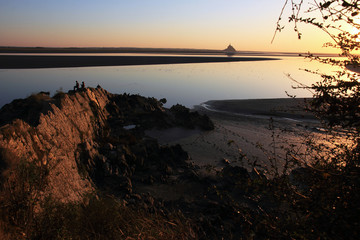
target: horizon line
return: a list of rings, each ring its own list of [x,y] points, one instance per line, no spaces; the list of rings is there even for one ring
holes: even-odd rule
[[[11,53],[13,49],[15,53],[25,53],[27,52],[15,51],[18,50],[60,50],[137,50],[147,51],[169,51],[167,52],[176,51],[188,51],[201,53],[202,52],[207,53],[205,52],[221,53],[225,52],[226,48],[224,49],[210,49],[188,48],[177,48],[171,47],[167,48],[155,47],[53,47],[31,46],[0,46],[0,53]],[[341,54],[337,53],[310,52],[282,51],[275,51],[253,50],[236,50],[235,48],[236,52],[234,53],[272,53],[292,55],[308,54],[317,55],[339,56]],[[5,49],[10,50],[10,52],[4,52]],[[75,53],[73,52],[63,52],[66,53]],[[46,53],[51,53],[50,51]],[[137,53],[141,53],[140,51]],[[36,52],[31,52],[34,53]],[[81,52],[84,53],[86,52]],[[112,52],[107,52],[110,53]]]

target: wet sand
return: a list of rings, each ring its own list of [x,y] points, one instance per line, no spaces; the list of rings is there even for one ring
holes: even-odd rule
[[[311,99],[307,98],[277,98],[275,99],[260,99],[238,100],[213,100],[205,102],[201,106],[211,111],[224,112],[233,114],[244,115],[263,116],[267,117],[269,116],[274,117],[289,118],[301,120],[311,120],[315,119],[312,114],[304,110],[306,105]]]
[[[189,154],[193,162],[200,166],[210,165],[216,168],[220,168],[225,166],[225,159],[233,165],[238,165],[250,169],[255,165],[270,166],[269,160],[276,155],[280,160],[284,155],[284,151],[281,146],[295,145],[298,150],[302,152],[304,139],[311,137],[318,137],[320,124],[311,114],[301,110],[301,104],[304,100],[292,99],[287,99],[234,100],[210,101],[195,107],[195,110],[207,115],[212,119],[215,124],[215,129],[211,131],[190,130],[176,129],[161,131],[157,130],[149,134],[159,140],[161,144],[181,144]],[[277,163],[281,166],[281,161]]]
[[[221,62],[253,61],[260,61],[277,60],[276,58],[256,57],[237,57],[215,56],[217,57],[209,56],[79,56],[69,55],[65,56],[43,55],[0,55],[0,69],[13,69],[36,68],[56,68],[79,67],[111,66],[134,65],[170,64],[198,63]]]

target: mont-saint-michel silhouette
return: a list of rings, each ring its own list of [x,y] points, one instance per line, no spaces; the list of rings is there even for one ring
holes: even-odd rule
[[[224,49],[224,53],[229,56],[234,55],[236,52],[236,50],[230,43],[226,49]]]

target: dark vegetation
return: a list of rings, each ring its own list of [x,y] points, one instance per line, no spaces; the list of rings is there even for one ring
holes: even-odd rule
[[[343,69],[334,73],[325,73],[309,69],[305,70],[321,76],[322,80],[310,86],[303,85],[300,80],[293,80],[299,85],[295,88],[305,88],[313,93],[313,98],[306,108],[315,114],[323,123],[329,134],[328,144],[309,142],[308,146],[311,151],[311,162],[306,162],[304,156],[294,156],[291,160],[300,161],[305,166],[302,171],[293,176],[305,183],[299,187],[299,193],[304,197],[296,201],[295,209],[296,214],[305,214],[303,218],[299,218],[298,224],[304,227],[294,229],[295,232],[301,229],[311,229],[311,233],[303,233],[297,238],[313,238],[356,239],[359,235],[359,220],[360,208],[358,204],[360,196],[358,189],[360,184],[359,133],[360,100],[359,95],[359,58],[357,54],[359,49],[359,33],[360,27],[359,22],[360,4],[359,0],[332,0],[328,1],[313,1],[306,8],[304,1],[285,1],[283,11],[287,5],[291,6],[292,12],[287,19],[294,24],[294,29],[300,40],[302,36],[300,24],[311,25],[326,33],[333,41],[323,45],[327,47],[332,47],[338,49],[344,59],[321,58],[309,53],[305,57],[327,64],[338,66]],[[279,24],[284,14],[282,12],[278,22],[276,32],[280,32],[284,27]],[[348,71],[349,68],[356,72]]]

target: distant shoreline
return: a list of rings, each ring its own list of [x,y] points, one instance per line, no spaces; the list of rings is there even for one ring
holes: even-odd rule
[[[43,55],[0,55],[0,69],[20,69],[43,68],[58,68],[81,67],[113,66],[136,65],[170,64],[199,63],[222,62],[256,61],[280,60],[279,58],[259,57],[234,57],[218,56],[214,57],[206,56],[80,56],[67,55],[63,56]]]
[[[226,54],[224,50],[199,49],[170,48],[147,48],[123,47],[117,48],[105,47],[101,48],[83,47],[69,47],[65,48],[57,47],[5,47],[0,46],[0,53],[34,53],[38,54],[45,53],[75,53],[79,54],[84,53],[97,53],[95,54],[104,53],[142,53],[147,54],[151,53],[168,54],[199,54],[210,55],[208,54],[216,55],[220,55]]]
[[[124,47],[26,47],[4,46],[0,46],[0,54],[92,54],[90,53],[99,54],[109,54],[124,53],[147,54],[168,54],[191,55],[216,55],[223,56],[227,54],[227,50],[207,49],[177,48],[158,48]],[[307,52],[276,52],[270,51],[238,50],[233,53],[232,52],[233,56],[262,56],[285,57],[300,57],[300,55],[307,55]],[[315,56],[324,57],[339,57],[339,54],[331,53],[311,53]]]

